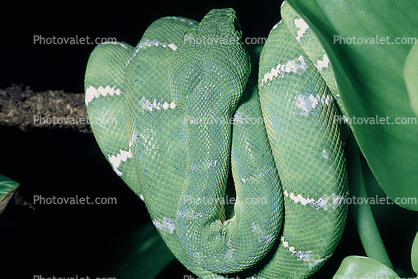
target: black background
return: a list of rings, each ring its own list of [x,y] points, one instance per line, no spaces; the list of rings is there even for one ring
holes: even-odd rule
[[[82,92],[85,67],[89,56],[95,45],[46,45],[34,44],[34,36],[40,35],[44,37],[84,37],[88,36],[92,39],[97,37],[104,38],[110,37],[136,46],[146,28],[155,20],[163,16],[183,16],[200,21],[203,16],[213,8],[232,7],[236,10],[243,32],[243,37],[267,37],[272,26],[280,19],[279,10],[281,1],[254,1],[250,2],[230,1],[147,1],[105,1],[2,1],[0,8],[1,14],[1,43],[0,48],[1,68],[0,88],[4,88],[13,83],[18,84],[23,83],[36,91],[53,90],[63,90],[74,93]]]
[[[98,148],[93,135],[61,130],[34,129],[29,132],[22,132],[16,128],[0,127],[0,172],[20,183],[23,196],[31,203],[33,195],[73,197],[77,195],[95,197],[116,197],[119,204],[104,206],[65,206],[37,205],[34,210],[26,207],[9,207],[0,218],[0,278],[31,278],[37,274],[46,276],[113,276],[112,272],[129,244],[124,241],[128,234],[148,223],[150,219],[142,202],[113,172]],[[53,37],[113,37],[135,46],[148,25],[160,17],[174,15],[199,20],[212,8],[233,7],[240,21],[244,37],[266,37],[272,26],[280,20],[279,9],[281,1],[254,1],[250,3],[239,1],[204,1],[200,2],[174,1],[102,1],[2,1],[0,5],[0,88],[4,89],[12,84],[22,84],[37,92],[49,90],[62,90],[73,93],[82,93],[85,67],[89,56],[95,45],[47,45],[33,44],[34,36]],[[393,233],[382,234],[390,254],[402,247],[411,247],[411,237],[402,237],[402,229],[413,213],[391,206],[391,210],[377,216],[380,228]],[[346,230],[334,256],[314,277],[329,278],[335,272],[343,258],[348,255],[365,255],[349,214]],[[158,278],[182,278],[187,272],[178,262],[174,262],[161,272]],[[392,259],[395,265],[401,265],[403,270],[410,274],[408,251],[404,251]],[[398,232],[390,228],[399,226]],[[390,224],[383,220],[394,220]]]

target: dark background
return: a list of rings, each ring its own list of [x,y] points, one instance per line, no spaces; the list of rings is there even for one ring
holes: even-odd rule
[[[75,206],[35,205],[34,209],[27,207],[9,206],[0,217],[0,278],[32,278],[36,275],[49,276],[115,276],[122,261],[128,261],[125,251],[136,247],[139,243],[131,242],[131,235],[150,223],[150,219],[142,202],[114,173],[99,150],[92,134],[83,134],[67,130],[34,129],[26,133],[12,127],[0,127],[0,172],[21,183],[21,193],[27,201],[32,202],[34,195],[65,197],[85,196],[96,197],[117,197],[117,205]],[[148,25],[162,16],[176,15],[199,20],[212,8],[233,7],[240,21],[244,37],[266,37],[274,24],[280,19],[279,10],[281,1],[254,1],[250,3],[239,1],[204,1],[200,2],[172,1],[102,1],[1,1],[0,6],[0,88],[4,89],[14,84],[28,86],[36,92],[51,90],[61,90],[72,93],[82,93],[85,67],[89,56],[95,45],[42,45],[33,43],[35,34],[46,37],[114,37],[135,46]],[[384,240],[395,266],[401,266],[401,272],[412,274],[408,263],[410,252],[401,247],[411,247],[411,236],[404,237],[403,231],[415,214],[393,206],[380,210],[377,219]],[[349,215],[345,232],[336,253],[314,277],[319,278],[330,278],[346,255],[365,255],[362,247],[350,215]],[[175,260],[159,273],[158,278],[183,278],[183,274],[190,274]],[[135,277],[121,276],[117,279],[144,278],[140,275]]]
[[[146,28],[155,20],[164,16],[182,16],[200,21],[204,15],[213,8],[233,7],[236,11],[243,31],[243,37],[266,37],[274,24],[280,19],[279,8],[282,1],[254,1],[250,2],[234,1],[184,1],[180,0],[172,1],[107,1],[81,1],[2,1],[0,5],[1,38],[0,53],[1,69],[0,88],[7,88],[11,83],[29,85],[34,91],[55,90],[63,90],[74,93],[83,92],[83,84],[85,68],[89,55],[96,45],[47,45],[33,44],[34,36],[39,35],[45,37],[84,37],[88,36],[92,39],[99,37],[114,37],[119,41],[123,41],[132,45],[136,45]]]

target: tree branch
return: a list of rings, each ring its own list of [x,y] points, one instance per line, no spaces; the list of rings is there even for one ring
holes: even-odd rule
[[[21,85],[13,85],[3,90],[0,89],[0,125],[15,126],[26,132],[34,127],[54,129],[70,129],[85,133],[91,133],[91,130],[86,110],[84,99],[84,94],[80,93],[66,93],[63,91],[57,91],[33,92],[28,86],[23,89]]]

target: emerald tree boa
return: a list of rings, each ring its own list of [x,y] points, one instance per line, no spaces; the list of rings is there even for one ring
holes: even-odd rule
[[[164,17],[151,24],[136,47],[122,42],[110,42],[96,46],[89,59],[85,76],[86,104],[95,137],[103,153],[115,171],[145,203],[155,226],[167,245],[180,262],[201,278],[231,278],[305,278],[316,272],[332,254],[342,234],[347,213],[344,198],[348,195],[346,166],[343,148],[348,130],[333,119],[344,113],[332,69],[325,52],[307,24],[290,6],[283,4],[282,9],[282,21],[273,27],[264,46],[244,46],[241,42],[241,30],[233,9],[212,10],[200,22],[180,17]]]

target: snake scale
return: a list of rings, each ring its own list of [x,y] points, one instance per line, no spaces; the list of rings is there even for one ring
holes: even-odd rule
[[[167,245],[180,262],[200,278],[305,278],[316,272],[332,254],[341,237],[347,213],[344,198],[348,195],[347,174],[343,149],[345,138],[344,127],[333,121],[335,115],[343,113],[333,72],[325,52],[307,24],[289,5],[285,4],[281,8],[282,19],[271,31],[264,46],[244,46],[241,42],[241,29],[233,9],[213,9],[199,22],[181,17],[164,17],[152,22],[135,48],[123,42],[109,42],[97,46],[90,55],[85,76],[86,104],[93,131],[99,146],[116,173],[145,203],[155,226]]]

